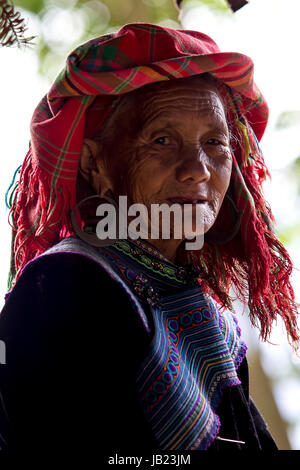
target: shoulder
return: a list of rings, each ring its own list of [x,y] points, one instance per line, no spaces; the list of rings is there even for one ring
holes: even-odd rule
[[[10,342],[21,344],[25,343],[23,349],[33,349],[34,343],[37,350],[51,348],[54,343],[57,350],[75,350],[80,343],[80,350],[90,351],[93,347],[104,351],[109,337],[113,342],[115,355],[125,351],[134,364],[134,354],[138,357],[137,350],[144,351],[150,339],[141,316],[133,307],[132,301],[128,294],[119,283],[115,282],[99,264],[92,260],[78,254],[70,253],[57,253],[47,256],[42,256],[27,265],[7,299],[0,316],[0,339],[4,340],[8,351]],[[99,354],[95,351],[89,354],[90,357]]]
[[[25,284],[27,288],[35,289],[36,293],[43,293],[44,289],[49,290],[55,286],[56,297],[61,291],[65,298],[70,290],[74,298],[84,292],[96,290],[99,295],[99,292],[108,293],[107,287],[120,292],[125,291],[130,298],[130,293],[120,278],[114,271],[101,252],[92,246],[78,238],[74,237],[68,237],[50,248],[43,254],[29,262],[25,267],[15,287],[12,292],[20,291]]]
[[[62,302],[69,297],[75,298],[79,298],[87,292],[91,293],[97,288],[98,293],[110,286],[111,279],[102,267],[94,261],[79,254],[59,252],[37,258],[28,264],[24,269],[16,284],[8,296],[8,298],[22,296],[24,301],[25,292],[34,294],[35,298],[55,297],[57,302]]]
[[[126,330],[131,327],[140,328],[139,316],[134,312],[132,298],[120,283],[113,279],[103,267],[93,259],[85,256],[81,253],[63,252],[58,251],[47,255],[40,256],[26,266],[16,284],[8,296],[0,317],[2,321],[8,316],[12,318],[18,315],[18,321],[28,322],[30,318],[53,323],[57,320],[67,323],[76,321],[83,322],[92,318],[96,315],[102,314],[102,326],[108,326],[110,322],[115,321],[121,326],[125,328],[123,324],[127,318]],[[124,315],[125,311],[130,313]]]

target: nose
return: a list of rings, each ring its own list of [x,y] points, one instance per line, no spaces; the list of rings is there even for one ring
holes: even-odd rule
[[[205,153],[202,149],[197,148],[192,150],[192,152],[190,148],[185,154],[181,161],[180,165],[177,168],[176,177],[179,182],[189,182],[194,183],[205,182],[210,179],[210,171],[207,164],[207,157]]]

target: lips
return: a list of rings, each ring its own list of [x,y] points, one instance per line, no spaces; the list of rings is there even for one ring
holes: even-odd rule
[[[168,201],[172,203],[185,204],[198,204],[208,202],[208,199],[205,197],[200,195],[196,195],[194,196],[176,197],[168,198]]]

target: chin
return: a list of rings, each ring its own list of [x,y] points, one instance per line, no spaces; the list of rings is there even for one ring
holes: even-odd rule
[[[185,235],[188,236],[194,235],[195,236],[200,235],[204,235],[214,224],[216,220],[216,217],[213,211],[207,211],[207,209],[203,210],[199,209],[197,212],[193,210],[193,213],[189,219],[188,217],[188,223],[183,225]]]

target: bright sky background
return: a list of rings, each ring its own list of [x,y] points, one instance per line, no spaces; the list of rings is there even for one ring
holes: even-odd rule
[[[185,29],[195,29],[210,35],[219,45],[223,51],[232,51],[245,53],[254,59],[255,66],[255,79],[270,106],[270,122],[262,142],[265,159],[272,175],[272,184],[265,185],[265,192],[277,219],[282,223],[288,223],[299,219],[299,209],[296,203],[296,188],[284,176],[282,170],[300,154],[299,124],[291,127],[287,130],[275,131],[274,126],[281,111],[300,110],[299,78],[300,74],[299,45],[299,30],[300,4],[299,0],[251,0],[250,4],[235,14],[219,17],[205,8],[200,7],[183,16],[183,25]],[[8,212],[5,208],[4,195],[16,168],[21,164],[27,150],[30,137],[29,124],[34,108],[49,88],[49,82],[37,75],[37,61],[34,51],[29,49],[22,50],[7,48],[0,48],[2,71],[0,78],[0,99],[1,107],[0,118],[1,140],[0,203],[1,244],[0,249],[0,308],[5,294],[10,253],[10,232],[7,222]],[[300,449],[300,380],[291,379],[277,382],[275,393],[281,413],[286,419],[295,420],[297,416],[298,424],[295,429],[289,436],[293,449]],[[278,375],[278,370],[292,363],[300,368],[299,359],[292,357],[286,343],[282,328],[275,329],[273,340],[281,346],[262,346],[264,368],[270,373]],[[300,240],[296,240],[289,248],[296,268],[300,269]],[[300,302],[300,271],[294,274],[294,286],[298,302]]]

